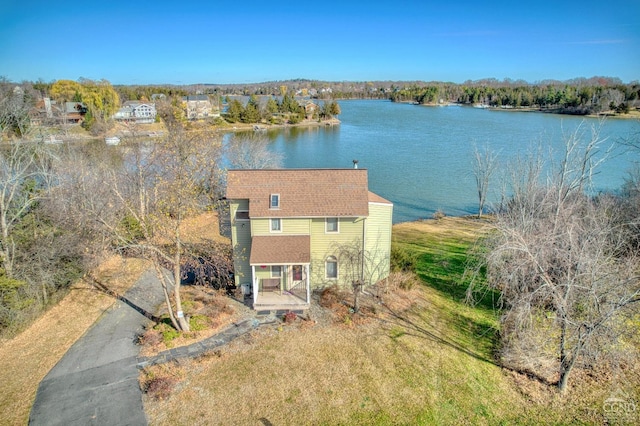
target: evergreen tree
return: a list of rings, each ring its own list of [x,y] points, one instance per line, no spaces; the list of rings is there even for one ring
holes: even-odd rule
[[[279,107],[277,101],[272,97],[270,97],[267,102],[266,107],[266,111],[270,114],[274,114],[278,112]]]
[[[252,95],[240,116],[242,123],[256,123],[261,120],[261,116],[259,104],[256,96]]]
[[[331,116],[335,116],[341,114],[341,109],[338,103],[334,101],[330,103],[329,110]]]
[[[301,112],[301,108],[298,102],[294,98],[290,93],[286,93],[283,97],[279,110],[283,113],[297,113]]]
[[[225,115],[225,119],[230,122],[233,123],[240,121],[242,115],[244,111],[244,108],[240,102],[236,99],[232,99],[229,104],[227,111]]]

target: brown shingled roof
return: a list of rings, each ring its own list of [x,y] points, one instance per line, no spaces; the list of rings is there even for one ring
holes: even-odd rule
[[[391,202],[378,195],[374,193],[369,191],[368,196],[368,201],[370,202],[384,204],[392,204]]]
[[[306,264],[310,263],[310,236],[307,235],[303,236],[253,236],[250,258],[250,264],[254,265],[269,264]]]
[[[227,199],[249,199],[250,217],[356,217],[368,216],[368,203],[369,199],[367,169],[262,169],[260,170],[229,170],[227,180]],[[270,194],[280,194],[280,209],[270,209]]]

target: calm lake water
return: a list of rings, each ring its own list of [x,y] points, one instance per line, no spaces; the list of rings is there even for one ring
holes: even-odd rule
[[[285,168],[336,168],[353,167],[352,160],[357,158],[360,168],[368,169],[370,190],[394,202],[394,223],[432,217],[435,210],[442,210],[448,215],[463,215],[477,212],[477,198],[472,169],[474,144],[481,148],[485,146],[498,153],[503,163],[539,144],[556,151],[562,147],[563,133],[571,132],[582,123],[589,136],[591,125],[598,125],[599,120],[578,117],[529,112],[497,111],[466,107],[428,107],[384,101],[354,101],[339,101],[342,113],[339,117],[342,124],[334,127],[296,128],[269,132],[273,150],[285,154]],[[614,190],[620,187],[633,162],[640,160],[638,153],[626,151],[618,146],[610,153],[594,179],[595,190]],[[640,134],[640,125],[636,120],[608,119],[603,126],[600,136],[608,138],[602,150],[622,139]],[[492,199],[498,200],[498,185],[494,182],[490,190]]]

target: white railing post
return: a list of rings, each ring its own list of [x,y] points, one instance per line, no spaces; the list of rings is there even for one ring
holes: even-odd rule
[[[253,265],[251,266],[252,270],[252,285],[253,301],[254,307],[257,303],[257,297],[259,288],[258,284],[258,280],[256,276],[255,266]]]
[[[309,272],[309,264],[305,265],[305,276],[306,296],[306,303],[310,303],[310,291]]]

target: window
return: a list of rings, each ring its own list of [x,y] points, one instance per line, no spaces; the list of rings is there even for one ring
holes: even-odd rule
[[[281,278],[282,274],[282,267],[280,266],[271,266],[271,278]]]
[[[339,218],[326,218],[325,229],[327,233],[335,233],[339,232],[338,219]]]
[[[279,201],[280,197],[279,194],[271,194],[270,199],[270,208],[273,209],[279,209],[280,204]]]
[[[249,212],[247,211],[241,211],[240,210],[236,211],[235,219],[237,220],[249,220]]]
[[[270,228],[271,232],[281,232],[282,230],[281,223],[281,219],[279,218],[273,218],[271,219],[270,220]]]
[[[325,263],[325,267],[326,277],[328,279],[337,279],[338,275],[338,266],[337,259],[333,256],[329,256],[331,257],[328,257]]]

